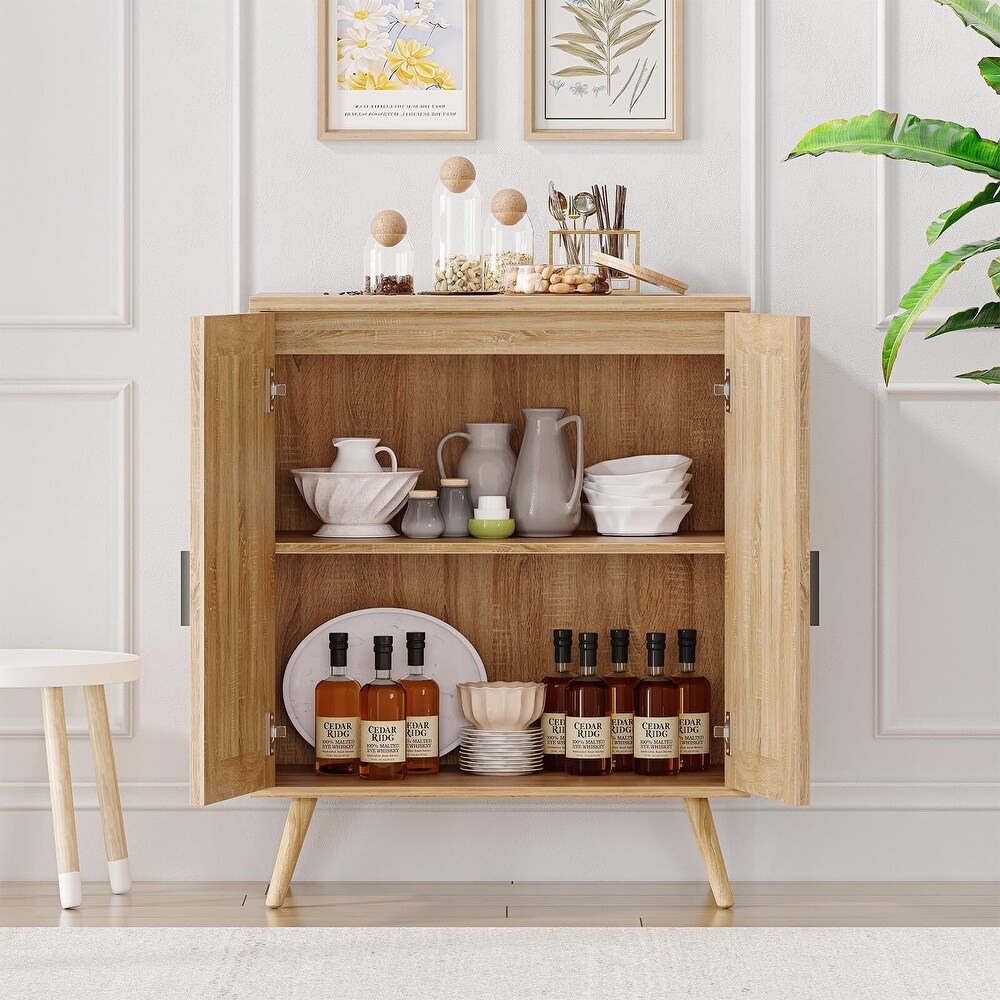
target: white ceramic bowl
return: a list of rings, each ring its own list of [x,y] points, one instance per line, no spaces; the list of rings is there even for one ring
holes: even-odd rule
[[[690,460],[687,456],[674,454],[668,455],[641,455],[609,460],[586,467],[584,473],[594,476],[614,476],[633,475],[674,469]]]
[[[592,498],[599,497],[601,499],[592,499],[593,503],[611,506],[623,505],[618,503],[606,503],[610,499],[624,501],[624,505],[648,503],[659,504],[686,496],[693,476],[689,473],[678,482],[659,485],[629,486],[616,484],[605,488],[597,486],[585,478],[584,489]]]
[[[311,510],[323,522],[323,526],[315,533],[315,537],[392,537],[397,534],[388,523],[405,505],[408,493],[416,483],[422,470],[400,468],[397,472],[367,473],[332,473],[325,469],[299,469],[291,471],[297,487]]]
[[[632,508],[584,505],[584,509],[594,521],[598,532],[603,535],[638,536],[673,535],[679,528],[681,523],[692,508],[692,504],[681,504],[674,507],[654,507]]]
[[[669,508],[678,506],[687,502],[688,492],[682,492],[679,497],[661,500],[645,500],[633,498],[609,496],[599,492],[585,489],[587,499],[591,505],[605,507],[626,508],[636,510]]]
[[[681,456],[637,456],[636,459],[657,460],[661,462],[675,461],[679,464],[667,467],[643,469],[642,463],[632,459],[622,459],[591,466],[585,473],[585,482],[606,489],[617,486],[662,485],[682,481],[692,464],[692,459]],[[633,472],[623,471],[627,469],[638,470]],[[610,469],[617,469],[620,471],[607,471]]]
[[[460,705],[465,716],[477,729],[493,731],[524,731],[541,716],[544,704],[545,687],[542,683],[521,682],[488,681],[457,684]]]

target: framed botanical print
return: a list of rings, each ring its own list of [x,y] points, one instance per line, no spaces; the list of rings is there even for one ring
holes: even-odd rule
[[[525,136],[529,139],[683,139],[683,0],[525,0]]]
[[[476,0],[319,0],[318,134],[320,139],[474,139],[476,135]]]

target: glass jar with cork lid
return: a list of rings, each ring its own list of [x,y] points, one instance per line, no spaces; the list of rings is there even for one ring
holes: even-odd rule
[[[504,291],[505,279],[509,269],[534,264],[534,234],[527,212],[528,207],[525,195],[514,189],[504,189],[497,192],[491,201],[491,214],[486,223],[483,240],[485,252],[483,268],[485,291]]]
[[[454,156],[442,163],[434,196],[432,217],[433,233],[433,252],[435,264],[434,291],[454,294],[482,291],[482,254],[483,212],[482,197],[476,181],[476,169],[466,157]]]
[[[384,210],[375,215],[370,226],[370,236],[366,243],[364,251],[364,293],[373,295],[414,294],[414,274],[415,254],[407,233],[406,219],[398,211]]]

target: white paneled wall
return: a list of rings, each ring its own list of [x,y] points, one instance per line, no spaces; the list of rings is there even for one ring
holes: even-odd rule
[[[0,397],[0,420],[17,435],[3,444],[4,568],[0,629],[20,642],[113,643],[131,599],[134,648],[143,655],[143,677],[133,696],[132,736],[116,740],[135,871],[142,878],[265,879],[281,827],[279,805],[250,799],[201,811],[187,808],[187,632],[178,623],[178,552],[187,546],[187,316],[232,310],[251,291],[323,291],[356,286],[361,238],[374,211],[393,206],[406,213],[418,249],[428,242],[430,193],[440,159],[459,151],[476,161],[484,191],[512,185],[529,193],[537,234],[547,229],[543,192],[549,178],[574,191],[595,181],[627,183],[646,259],[704,291],[751,291],[758,307],[813,316],[813,547],[822,551],[822,625],[813,630],[813,809],[794,810],[754,801],[720,804],[718,823],[734,879],[926,879],[1000,877],[1000,764],[998,662],[1000,393],[941,385],[952,373],[1000,361],[994,334],[909,343],[899,358],[900,389],[887,395],[878,382],[879,324],[930,255],[922,231],[932,217],[978,188],[962,174],[856,157],[780,162],[804,130],[823,120],[866,112],[876,104],[990,126],[998,106],[974,67],[990,46],[932,0],[686,0],[686,140],[679,143],[525,143],[521,136],[521,2],[480,0],[480,138],[476,143],[321,143],[314,138],[314,0],[95,0],[33,4],[0,0],[0,322],[0,377],[15,387]],[[357,855],[381,853],[383,878],[414,877],[397,853],[402,842],[423,843],[427,879],[701,879],[700,868],[676,805],[464,804],[321,805],[299,869],[303,878],[358,878]],[[0,702],[0,877],[47,878],[52,870],[43,758],[38,737],[7,738],[38,723],[32,703]],[[100,878],[102,859],[86,746],[73,741],[85,873]],[[982,274],[970,264],[941,309],[989,297]],[[58,490],[70,476],[79,484],[71,537],[58,533]],[[955,243],[988,231],[998,218],[980,212],[956,227]],[[46,571],[58,580],[49,603],[34,596]],[[132,385],[134,436],[122,435],[129,394]],[[608,850],[625,829],[635,850]],[[571,842],[593,846],[585,861],[564,847]],[[133,490],[131,527],[121,500]]]

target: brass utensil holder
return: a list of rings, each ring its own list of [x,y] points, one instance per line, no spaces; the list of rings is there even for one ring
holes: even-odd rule
[[[603,229],[555,229],[548,232],[548,265],[577,263],[582,267],[595,267],[591,259],[594,250],[606,252],[640,265],[640,231],[628,229],[609,230]],[[603,268],[611,286],[612,294],[638,294],[640,290],[640,281],[615,269]],[[574,255],[578,260],[570,260]]]

